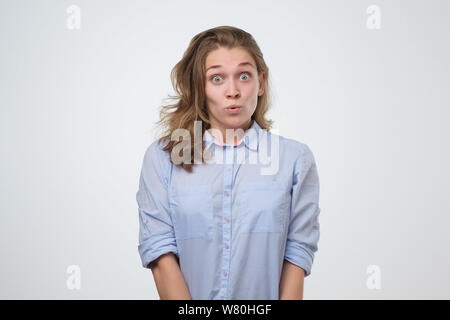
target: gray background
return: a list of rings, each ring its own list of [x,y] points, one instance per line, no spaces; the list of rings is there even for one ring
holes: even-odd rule
[[[0,228],[1,250],[0,299],[158,299],[151,271],[143,268],[138,255],[138,217],[135,199],[140,168],[145,150],[155,137],[154,123],[159,117],[158,109],[172,89],[169,74],[196,33],[220,25],[233,25],[250,32],[261,47],[272,76],[274,103],[270,115],[279,134],[308,144],[315,155],[321,184],[321,237],[311,276],[305,279],[305,299],[450,299],[449,175],[450,58],[450,3],[446,1],[149,1],[2,1],[0,7],[0,149]],[[66,27],[67,9],[73,3],[81,8],[81,30],[71,30]],[[365,10],[373,3],[381,8],[381,30],[369,30],[365,24],[369,16]],[[66,269],[70,264],[81,267],[81,289],[68,290]],[[369,289],[366,284],[370,264],[380,266],[380,290]]]

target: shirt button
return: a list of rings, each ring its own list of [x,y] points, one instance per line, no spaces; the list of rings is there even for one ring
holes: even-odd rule
[[[230,171],[231,169],[232,168],[227,168],[227,171]]]
[[[227,218],[225,218],[225,222],[229,223],[227,222],[231,221]]]
[[[227,276],[227,272],[225,270],[223,273],[224,276]]]
[[[229,196],[229,192],[225,192],[225,195],[228,197]]]
[[[225,248],[228,249],[229,247],[228,243],[227,245],[226,243]]]

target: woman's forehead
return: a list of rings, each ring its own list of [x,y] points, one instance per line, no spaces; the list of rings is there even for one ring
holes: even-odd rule
[[[234,48],[230,49],[221,47],[221,48],[211,51],[208,55],[206,59],[205,66],[207,72],[210,69],[217,69],[223,67],[237,67],[246,66],[255,67],[254,61],[252,57],[246,50],[239,48]]]

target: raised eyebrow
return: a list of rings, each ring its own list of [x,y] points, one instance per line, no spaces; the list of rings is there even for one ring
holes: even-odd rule
[[[252,63],[248,62],[243,62],[239,64],[238,63],[238,67],[245,66],[249,66],[254,67],[254,65]],[[221,65],[215,65],[208,67],[206,71],[207,73],[208,71],[209,70],[215,68],[219,68],[223,66]]]
[[[251,75],[252,73],[251,71],[243,70],[236,72],[236,74],[240,74],[247,73]],[[225,75],[221,72],[214,73],[212,71],[210,75],[207,75],[207,77],[210,77],[214,75],[221,75],[219,76]]]

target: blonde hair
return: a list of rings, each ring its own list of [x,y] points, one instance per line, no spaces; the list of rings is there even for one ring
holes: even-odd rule
[[[160,120],[155,123],[163,128],[163,134],[158,140],[166,143],[163,149],[171,154],[173,148],[182,141],[171,141],[172,132],[176,129],[183,128],[190,132],[190,137],[194,137],[194,121],[202,121],[202,138],[205,131],[210,128],[210,122],[207,111],[205,93],[205,65],[208,54],[219,47],[245,49],[253,58],[256,64],[258,76],[261,72],[265,73],[264,93],[258,99],[256,108],[250,120],[256,121],[261,128],[270,131],[273,121],[265,118],[271,103],[269,83],[269,70],[264,60],[263,55],[252,35],[238,28],[230,26],[220,26],[201,32],[193,37],[181,60],[175,65],[171,72],[171,81],[177,95],[168,97],[177,101],[173,104],[163,105],[160,111]],[[186,171],[191,172],[194,161],[194,139],[191,138],[191,146],[184,149],[191,153],[191,163],[179,163]],[[202,151],[204,147],[202,142]]]

